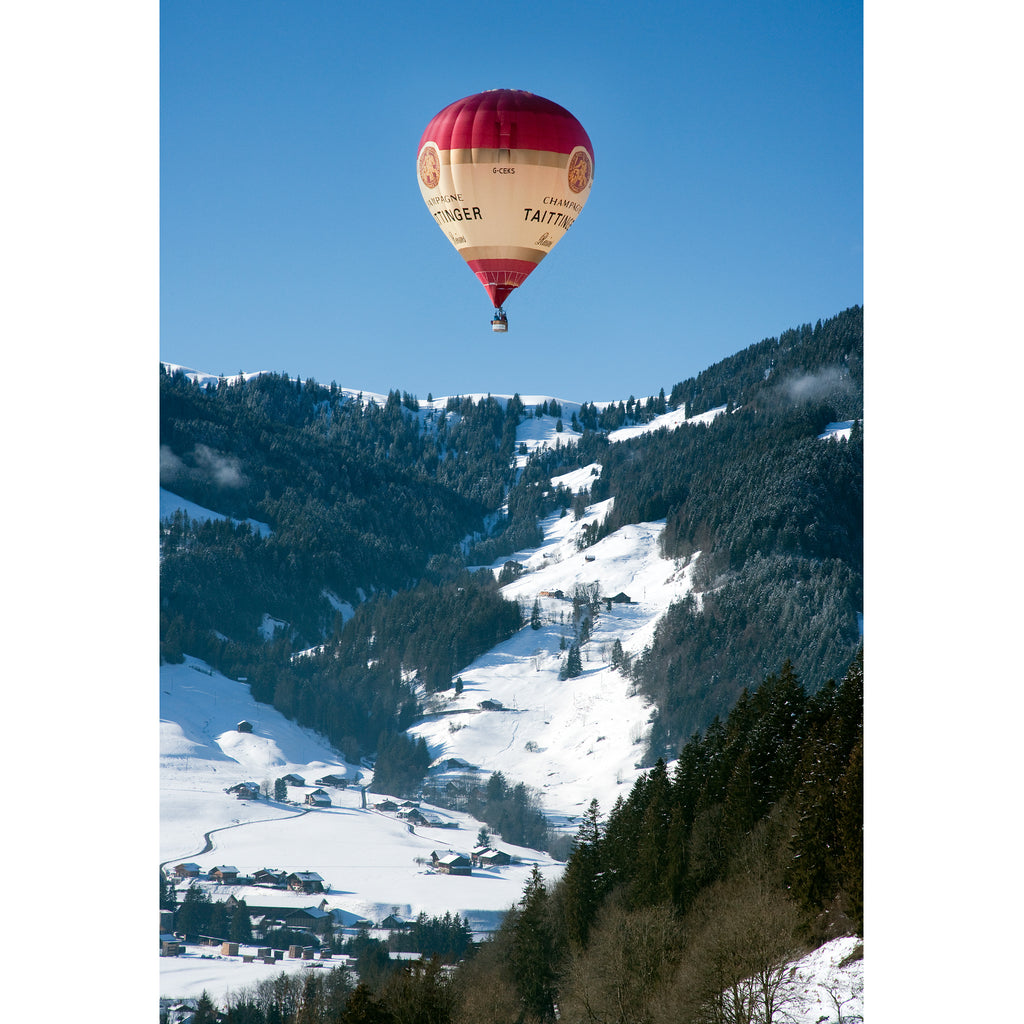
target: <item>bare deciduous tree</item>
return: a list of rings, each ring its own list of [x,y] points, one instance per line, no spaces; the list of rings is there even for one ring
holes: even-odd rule
[[[681,943],[681,928],[670,906],[662,905],[629,911],[614,899],[607,903],[593,927],[587,948],[574,952],[569,964],[560,1000],[561,1018],[596,1024],[648,1024],[651,1020],[651,1003],[674,970]]]

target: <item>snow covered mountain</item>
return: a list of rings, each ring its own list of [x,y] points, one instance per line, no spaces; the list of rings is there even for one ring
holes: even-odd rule
[[[668,608],[690,592],[700,552],[683,562],[662,558],[659,543],[665,521],[628,525],[583,550],[575,543],[583,529],[604,517],[614,499],[588,506],[581,517],[558,511],[542,521],[543,543],[475,570],[498,575],[506,561],[517,562],[523,573],[503,588],[503,595],[539,612],[539,619],[461,669],[457,689],[419,695],[422,714],[408,732],[425,740],[432,759],[419,809],[425,821],[402,818],[396,809],[377,808],[383,796],[366,791],[373,778],[372,763],[348,764],[326,739],[289,721],[272,707],[254,702],[246,682],[227,678],[196,658],[160,668],[160,861],[165,870],[190,861],[204,874],[223,864],[245,876],[264,868],[316,873],[325,881],[323,894],[273,892],[246,884],[203,883],[215,900],[235,896],[254,906],[270,902],[331,912],[341,928],[368,921],[458,912],[479,936],[495,928],[505,910],[518,899],[534,864],[551,881],[563,866],[548,854],[491,840],[512,859],[507,865],[475,867],[468,876],[439,873],[433,860],[452,851],[469,856],[482,823],[431,803],[429,794],[466,779],[484,783],[495,771],[536,791],[551,825],[571,837],[593,798],[605,813],[633,788],[650,733],[652,707],[612,663],[616,652],[634,656],[645,649]],[[214,993],[251,983],[253,966],[230,959],[205,960],[161,958],[161,990],[170,997]],[[837,962],[850,953],[852,939],[804,964],[805,1015],[795,1015],[798,1022],[819,1020],[824,1003],[814,995],[820,978],[841,979],[848,996],[859,987],[860,960],[838,972]],[[553,417],[528,417],[515,434],[520,465],[536,449],[574,443]],[[565,650],[575,634],[582,593],[596,598],[580,675],[564,675]],[[675,410],[646,424],[611,433],[611,442],[687,422],[684,410]],[[192,519],[217,518],[219,514],[161,490],[161,518],[180,508]],[[574,493],[588,489],[601,467],[594,464],[551,479]],[[288,784],[286,801],[273,799],[274,780],[288,775],[302,778]],[[328,790],[330,805],[312,806],[305,800],[317,787]],[[421,421],[446,406],[443,398],[420,404]],[[229,791],[250,782],[263,792],[258,800]],[[317,780],[330,776],[345,778],[346,788],[320,787]],[[725,411],[722,406],[692,419],[707,422]],[[527,407],[552,400],[544,396],[524,396]],[[567,417],[580,406],[558,400]],[[385,397],[362,394],[362,400],[384,403]],[[184,370],[197,381],[216,379]],[[249,524],[265,536],[267,524]]]

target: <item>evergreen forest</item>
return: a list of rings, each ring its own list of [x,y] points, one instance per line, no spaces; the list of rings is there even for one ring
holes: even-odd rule
[[[191,519],[181,511],[161,522],[160,633],[163,660],[199,656],[231,677],[248,679],[254,696],[329,738],[349,758],[384,755],[377,770],[414,789],[424,752],[394,740],[418,714],[418,695],[451,687],[461,667],[528,623],[530,612],[503,598],[492,573],[471,572],[540,542],[540,517],[614,497],[610,513],[583,535],[585,546],[630,523],[664,519],[663,554],[682,563],[697,558],[697,585],[690,597],[669,609],[647,649],[621,657],[619,668],[657,709],[646,764],[677,757],[682,745],[788,659],[810,693],[843,673],[860,644],[859,616],[863,598],[863,310],[857,307],[762,341],[659,394],[601,407],[585,401],[566,424],[562,406],[551,399],[529,409],[519,399],[451,397],[444,408],[422,412],[417,397],[394,389],[382,403],[280,372],[221,380],[210,388],[162,365],[160,377],[161,486],[229,519]],[[553,416],[573,442],[538,452],[516,469],[516,427],[528,416]],[[608,431],[649,420],[683,404],[689,417],[719,407],[721,416],[612,443]],[[590,491],[575,497],[550,478],[580,466],[596,466]],[[853,421],[848,440],[819,441],[829,423]]]

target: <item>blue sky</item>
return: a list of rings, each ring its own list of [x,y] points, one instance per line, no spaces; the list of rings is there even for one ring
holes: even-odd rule
[[[598,401],[653,394],[758,340],[863,302],[862,195],[862,15],[860,3],[727,3],[698,7],[660,3],[514,4],[490,15],[480,3],[362,5],[311,0],[300,4],[179,1],[162,5],[160,28],[160,358],[216,373],[268,369],[372,391],[401,389],[418,395],[514,391]],[[417,141],[430,118],[455,98],[497,87],[526,89],[565,105],[583,123],[595,147],[595,182],[589,203],[564,240],[506,304],[511,329],[505,338],[489,332],[490,300],[422,204],[415,176]]]

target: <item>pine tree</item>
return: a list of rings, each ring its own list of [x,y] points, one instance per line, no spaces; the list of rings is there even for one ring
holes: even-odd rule
[[[198,884],[192,883],[186,893],[183,901],[177,912],[176,921],[178,930],[186,935],[186,941],[197,942],[199,934],[207,930],[211,910],[209,897]]]
[[[561,673],[563,678],[576,678],[582,674],[582,662],[579,647],[576,643],[570,644],[566,661]]]
[[[194,1024],[215,1024],[219,1019],[219,1015],[211,998],[204,988],[197,1002],[195,1011],[192,1019]]]
[[[605,868],[598,800],[593,799],[577,833],[573,849],[563,877],[563,895],[564,925],[568,941],[578,948],[586,948],[591,927],[609,888],[609,875]]]
[[[369,986],[361,980],[349,997],[348,1003],[345,1011],[339,1019],[342,1024],[393,1024],[395,1018],[382,1003],[378,1002]]]
[[[245,902],[241,900],[233,909],[230,916],[229,931],[229,938],[232,941],[250,945],[253,940],[251,918]]]
[[[547,1024],[555,1020],[556,975],[555,970],[555,946],[550,918],[549,897],[539,868],[534,865],[515,915],[510,965],[514,981],[527,1020]]]
[[[177,902],[173,880],[161,869],[160,874],[160,909],[174,911],[177,906]]]
[[[530,619],[530,625],[533,630],[538,630],[542,628],[541,614],[539,602],[539,598],[535,598],[532,609]]]

